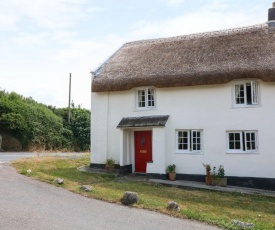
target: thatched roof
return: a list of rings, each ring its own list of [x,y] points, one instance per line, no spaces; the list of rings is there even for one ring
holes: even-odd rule
[[[159,88],[200,85],[217,84],[223,84],[235,79],[246,78],[257,78],[267,82],[275,81],[275,27],[271,27],[266,24],[262,24],[249,27],[183,36],[161,39],[147,40],[127,43],[121,48],[95,72],[92,87],[92,92],[115,91],[129,90],[134,87],[149,86],[153,86]]]

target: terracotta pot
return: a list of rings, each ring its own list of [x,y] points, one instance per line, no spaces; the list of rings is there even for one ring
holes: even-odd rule
[[[115,165],[106,165],[105,168],[107,171],[112,172],[114,171],[115,167]]]
[[[212,183],[212,179],[211,175],[208,175],[205,177],[206,185],[211,185]]]
[[[169,180],[171,181],[175,181],[176,175],[176,173],[169,173]]]

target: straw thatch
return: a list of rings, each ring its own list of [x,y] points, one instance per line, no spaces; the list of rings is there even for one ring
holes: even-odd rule
[[[246,78],[257,78],[267,82],[275,81],[275,31],[269,28],[268,23],[254,26],[228,30],[162,39],[147,40],[127,43],[121,48],[95,72],[92,87],[92,92],[115,91],[127,90],[134,87],[149,86],[154,86],[158,88],[200,85],[217,84],[223,84],[235,79]]]

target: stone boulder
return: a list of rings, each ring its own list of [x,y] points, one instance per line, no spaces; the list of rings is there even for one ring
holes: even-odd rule
[[[60,185],[64,183],[64,179],[60,178],[58,178],[54,180],[54,183],[56,183]]]
[[[91,192],[92,191],[92,187],[88,185],[83,185],[79,188],[82,190],[86,192]]]
[[[237,225],[242,228],[249,229],[255,228],[255,225],[252,223],[248,223],[237,220],[232,220],[232,222],[236,225]]]
[[[138,202],[138,194],[135,192],[126,191],[123,196],[122,201],[121,199],[122,204],[127,205],[131,205]]]
[[[174,211],[180,211],[180,209],[177,203],[173,201],[170,201],[169,203],[168,201],[167,210]]]

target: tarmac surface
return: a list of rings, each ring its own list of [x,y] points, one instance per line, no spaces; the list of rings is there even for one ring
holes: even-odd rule
[[[219,228],[199,222],[174,218],[169,216],[145,210],[127,207],[117,204],[108,203],[78,195],[61,188],[45,183],[37,181],[25,176],[16,173],[13,168],[2,162],[0,166],[0,230],[16,230],[20,229],[43,230],[74,230],[79,229],[83,230],[100,229],[125,230],[131,229],[136,230],[150,230],[154,229],[163,230],[171,229],[214,230]]]

